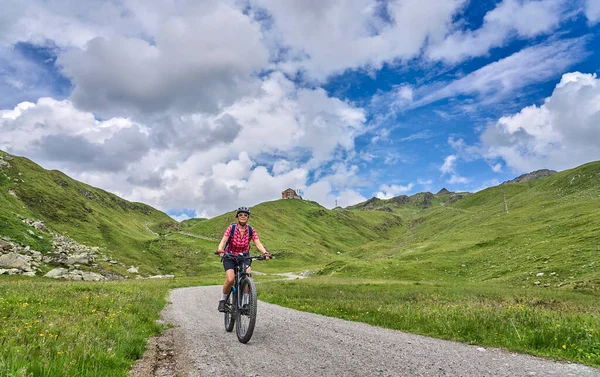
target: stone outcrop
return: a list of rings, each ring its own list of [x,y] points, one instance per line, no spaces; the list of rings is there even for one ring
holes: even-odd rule
[[[544,169],[539,170],[524,174],[519,176],[512,180],[506,181],[501,184],[502,185],[518,183],[531,181],[553,175],[558,172],[554,170]]]
[[[122,277],[111,272],[105,272],[106,277],[99,273],[79,270],[82,266],[92,270],[99,268],[95,262],[101,250],[97,247],[90,247],[79,243],[65,236],[56,234],[48,230],[44,222],[20,217],[22,222],[34,228],[37,232],[28,228],[27,233],[42,239],[41,234],[45,233],[53,236],[52,246],[53,251],[44,255],[40,252],[33,250],[28,246],[23,246],[7,237],[0,238],[0,274],[31,276],[36,276],[41,270],[45,270],[50,266],[57,266],[44,276],[53,278],[73,280],[92,281],[121,279]],[[105,255],[101,255],[102,259],[108,259]]]
[[[51,278],[60,279],[79,281],[98,281],[107,280],[105,277],[97,273],[81,271],[76,269],[74,270],[69,270],[65,268],[55,268],[43,276]]]

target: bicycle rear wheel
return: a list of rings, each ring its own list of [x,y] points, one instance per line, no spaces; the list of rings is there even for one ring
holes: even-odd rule
[[[225,328],[227,332],[231,332],[234,327],[236,315],[237,309],[236,311],[237,303],[237,293],[232,290],[228,296],[226,302],[226,311],[224,314],[224,322]]]
[[[241,301],[243,305],[237,312],[237,317],[236,332],[238,339],[241,343],[247,343],[252,336],[254,330],[257,314],[257,296],[255,283],[252,278],[247,277],[243,279],[240,285],[239,294],[244,296]]]

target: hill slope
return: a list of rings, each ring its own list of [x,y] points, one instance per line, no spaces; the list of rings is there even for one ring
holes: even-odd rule
[[[388,199],[382,199],[374,197],[364,202],[359,203],[355,205],[346,208],[350,210],[371,210],[400,213],[398,214],[412,213],[416,210],[420,210],[434,207],[443,206],[457,201],[472,194],[468,192],[451,192],[444,188],[435,194],[428,192],[417,193],[411,196],[403,195],[398,196]]]
[[[597,239],[600,232],[600,162],[596,162],[536,180],[492,187],[456,200],[450,199],[462,194],[441,190],[437,194],[425,193],[384,201],[393,211],[380,210],[381,201],[374,199],[346,209],[327,210],[315,202],[300,200],[277,200],[253,206],[250,222],[256,229],[264,245],[279,256],[276,263],[261,263],[260,271],[301,271],[309,268],[320,274],[380,279],[419,280],[456,280],[474,282],[499,282],[512,285],[548,286],[572,289],[597,290],[600,283],[600,244]],[[0,153],[0,234],[43,252],[52,251],[51,235],[33,229],[21,220],[27,218],[43,220],[49,228],[91,246],[99,246],[127,265],[142,265],[142,272],[193,274],[219,271],[219,261],[213,254],[227,225],[235,220],[233,211],[211,219],[195,219],[177,223],[163,213],[143,204],[128,202],[114,195],[73,180],[58,171],[46,171],[28,160]]]
[[[115,195],[72,179],[58,171],[47,171],[28,159],[10,155],[0,150],[0,231],[0,235],[44,253],[53,251],[51,233],[32,228],[23,219],[43,220],[47,228],[59,234],[67,235],[80,243],[101,248],[124,265],[142,265],[148,273],[172,269],[168,261],[169,253],[152,247],[160,232],[178,224],[168,216],[146,204],[129,202]],[[118,265],[111,268],[119,270]]]
[[[535,285],[597,290],[600,283],[600,246],[598,235],[600,231],[600,162],[594,162],[544,178],[532,181],[492,187],[445,206],[425,210],[405,219],[408,228],[381,256],[381,261],[347,263],[340,272],[350,275],[387,276],[399,279],[423,279],[432,280],[465,279],[473,282],[496,281],[518,285]],[[355,254],[359,258],[365,254],[357,250]]]

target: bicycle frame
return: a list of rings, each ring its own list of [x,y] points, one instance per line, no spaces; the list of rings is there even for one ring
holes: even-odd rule
[[[256,256],[247,256],[243,254],[240,254],[236,256],[230,253],[226,253],[222,258],[228,258],[236,262],[234,270],[233,286],[227,295],[226,301],[229,301],[229,296],[234,292],[238,292],[236,305],[236,309],[239,310],[242,306],[244,295],[239,293],[240,284],[245,277],[252,277],[252,275],[245,271],[249,268],[248,267],[246,261],[249,260],[263,260],[265,259],[264,255]],[[231,313],[232,315],[236,315],[238,313]],[[226,308],[229,310],[232,308]]]
[[[236,256],[238,257],[232,256],[229,258],[235,258],[236,263],[234,270],[234,284],[231,291],[229,292],[228,296],[231,295],[234,290],[238,292],[237,297],[236,309],[239,311],[243,304],[243,292],[240,294],[239,290],[241,282],[245,277],[251,277],[250,273],[246,272],[247,268],[246,262],[247,258],[253,259],[250,257],[246,257],[242,255]],[[236,312],[231,314],[237,314]]]
[[[231,332],[235,323],[238,340],[243,343],[247,343],[250,339],[254,330],[257,312],[257,304],[256,287],[250,273],[247,272],[248,265],[248,261],[255,260],[264,260],[266,256],[250,256],[246,254],[235,255],[227,253],[222,257],[234,261],[234,282],[232,288],[226,297],[225,328],[227,332]],[[247,302],[244,301],[247,293]],[[233,293],[233,298],[230,297]]]

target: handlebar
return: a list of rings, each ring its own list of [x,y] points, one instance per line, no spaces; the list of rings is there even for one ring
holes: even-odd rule
[[[246,260],[266,260],[266,257],[263,255],[249,256],[245,256],[241,254],[235,255],[232,253],[228,252],[224,253],[224,254],[222,258],[235,259],[240,259],[242,258]],[[216,255],[220,255],[218,251],[217,251],[213,253]],[[274,254],[270,254],[272,259],[274,258]]]

